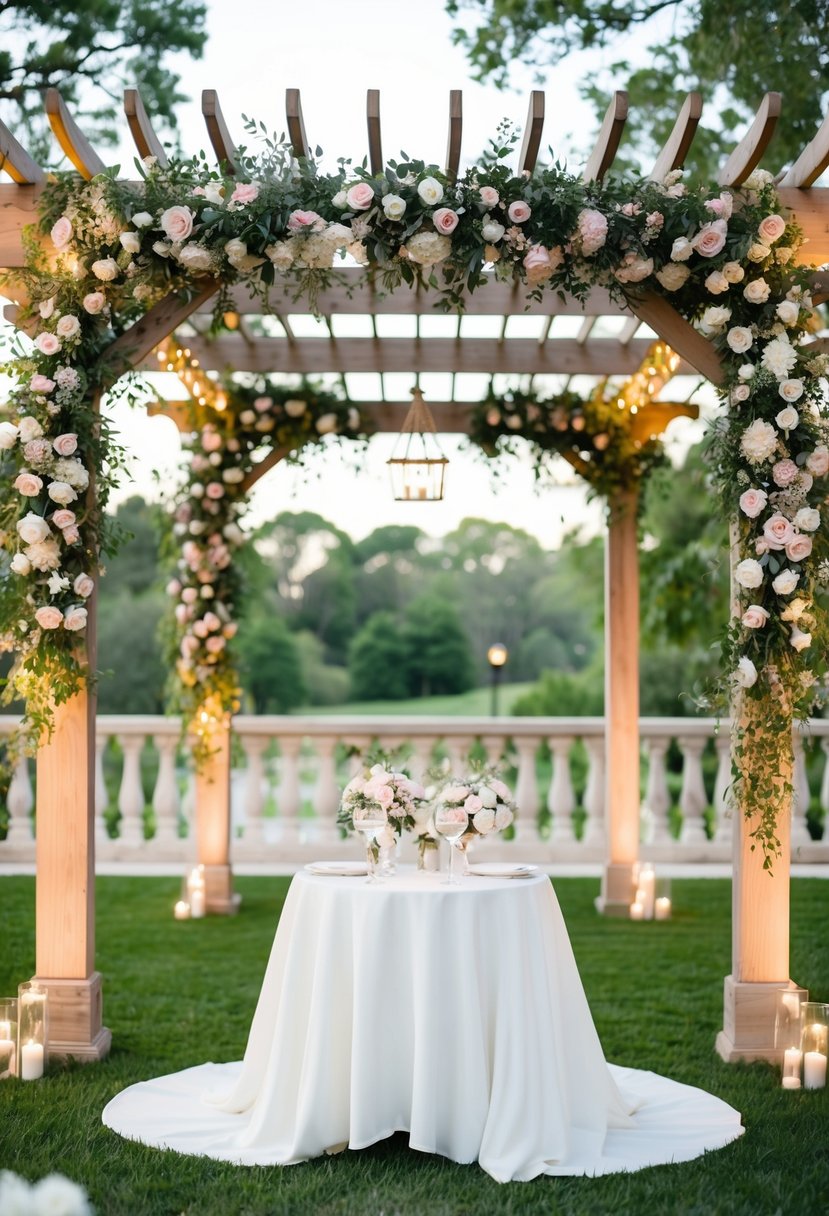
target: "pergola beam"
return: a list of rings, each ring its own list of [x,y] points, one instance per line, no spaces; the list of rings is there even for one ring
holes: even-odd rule
[[[154,157],[160,166],[166,166],[168,162],[166,153],[152,126],[139,91],[134,88],[126,88],[124,92],[124,112],[139,155],[143,159]]]
[[[54,88],[48,88],[45,95],[44,104],[49,123],[62,149],[81,175],[88,180],[106,170],[106,164],[98,155],[69,112],[58,90]]]
[[[4,169],[18,186],[44,182],[46,173],[34,161],[2,121],[0,121],[0,168]]]
[[[735,187],[740,185],[750,174],[759,162],[772,137],[781,109],[781,93],[770,92],[765,95],[752,124],[727,161],[718,178],[719,185]]]
[[[208,342],[196,336],[188,342],[204,367],[216,370],[228,368],[236,371],[265,373],[384,372],[469,372],[495,374],[631,375],[640,365],[650,344],[647,340],[633,340],[625,347],[615,339],[597,339],[581,345],[577,339],[551,339],[542,345],[535,339],[508,339],[499,344],[491,339],[398,339],[348,338],[333,342],[328,338],[297,338],[292,344],[281,338],[260,338],[252,348],[236,335],[227,335]],[[707,356],[714,375],[721,376],[718,362]],[[145,369],[158,370],[151,360],[143,362]],[[681,374],[691,373],[687,366]]]
[[[608,107],[593,150],[584,169],[583,178],[585,182],[600,182],[614,161],[628,115],[628,94],[624,91],[616,91]]]
[[[237,169],[237,146],[230,133],[223,116],[216,90],[206,89],[202,91],[201,108],[208,135],[218,161],[230,175],[235,176]]]
[[[670,171],[683,166],[701,118],[702,106],[702,94],[690,91],[687,95],[671,133],[660,152],[649,175],[652,180],[661,182]]]

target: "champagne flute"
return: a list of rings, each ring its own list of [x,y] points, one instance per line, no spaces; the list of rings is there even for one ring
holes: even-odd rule
[[[434,825],[437,832],[446,838],[450,845],[450,865],[447,885],[460,885],[454,873],[454,859],[457,843],[468,827],[469,817],[463,806],[452,806],[443,804],[437,808],[434,818]]]
[[[373,846],[379,833],[387,826],[388,818],[386,811],[378,805],[364,807],[354,811],[353,816],[354,827],[363,835],[366,843],[366,853],[368,872],[367,883],[377,883],[381,880],[376,868]]]

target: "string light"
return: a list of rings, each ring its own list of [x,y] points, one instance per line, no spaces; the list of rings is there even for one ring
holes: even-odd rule
[[[157,351],[157,359],[160,365],[168,371],[177,375],[189,394],[200,406],[213,408],[218,412],[226,411],[228,404],[227,395],[207,376],[199,369],[199,360],[193,356],[190,348],[176,344],[171,337],[160,344]]]

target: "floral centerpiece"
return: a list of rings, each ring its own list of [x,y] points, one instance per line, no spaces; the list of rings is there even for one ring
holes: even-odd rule
[[[457,808],[468,815],[467,835],[477,835],[484,836],[496,831],[504,830],[513,823],[517,809],[510,790],[491,770],[482,770],[458,779],[453,777],[437,790],[434,803],[435,811],[438,807]]]
[[[404,831],[414,829],[418,810],[425,800],[425,793],[422,787],[411,779],[406,772],[393,768],[390,760],[386,758],[375,763],[366,765],[346,786],[342,795],[337,822],[348,831],[356,830],[355,820],[379,807],[386,815],[387,828],[376,837],[380,852],[394,847]]]

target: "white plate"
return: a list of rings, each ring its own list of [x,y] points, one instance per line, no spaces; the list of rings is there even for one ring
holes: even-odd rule
[[[306,864],[305,869],[310,873],[321,876],[339,876],[354,877],[367,875],[367,864],[363,862],[335,861],[328,862],[323,861]]]
[[[508,864],[496,862],[470,864],[469,871],[470,875],[489,877],[516,878],[530,877],[537,872],[538,866],[531,864]]]

